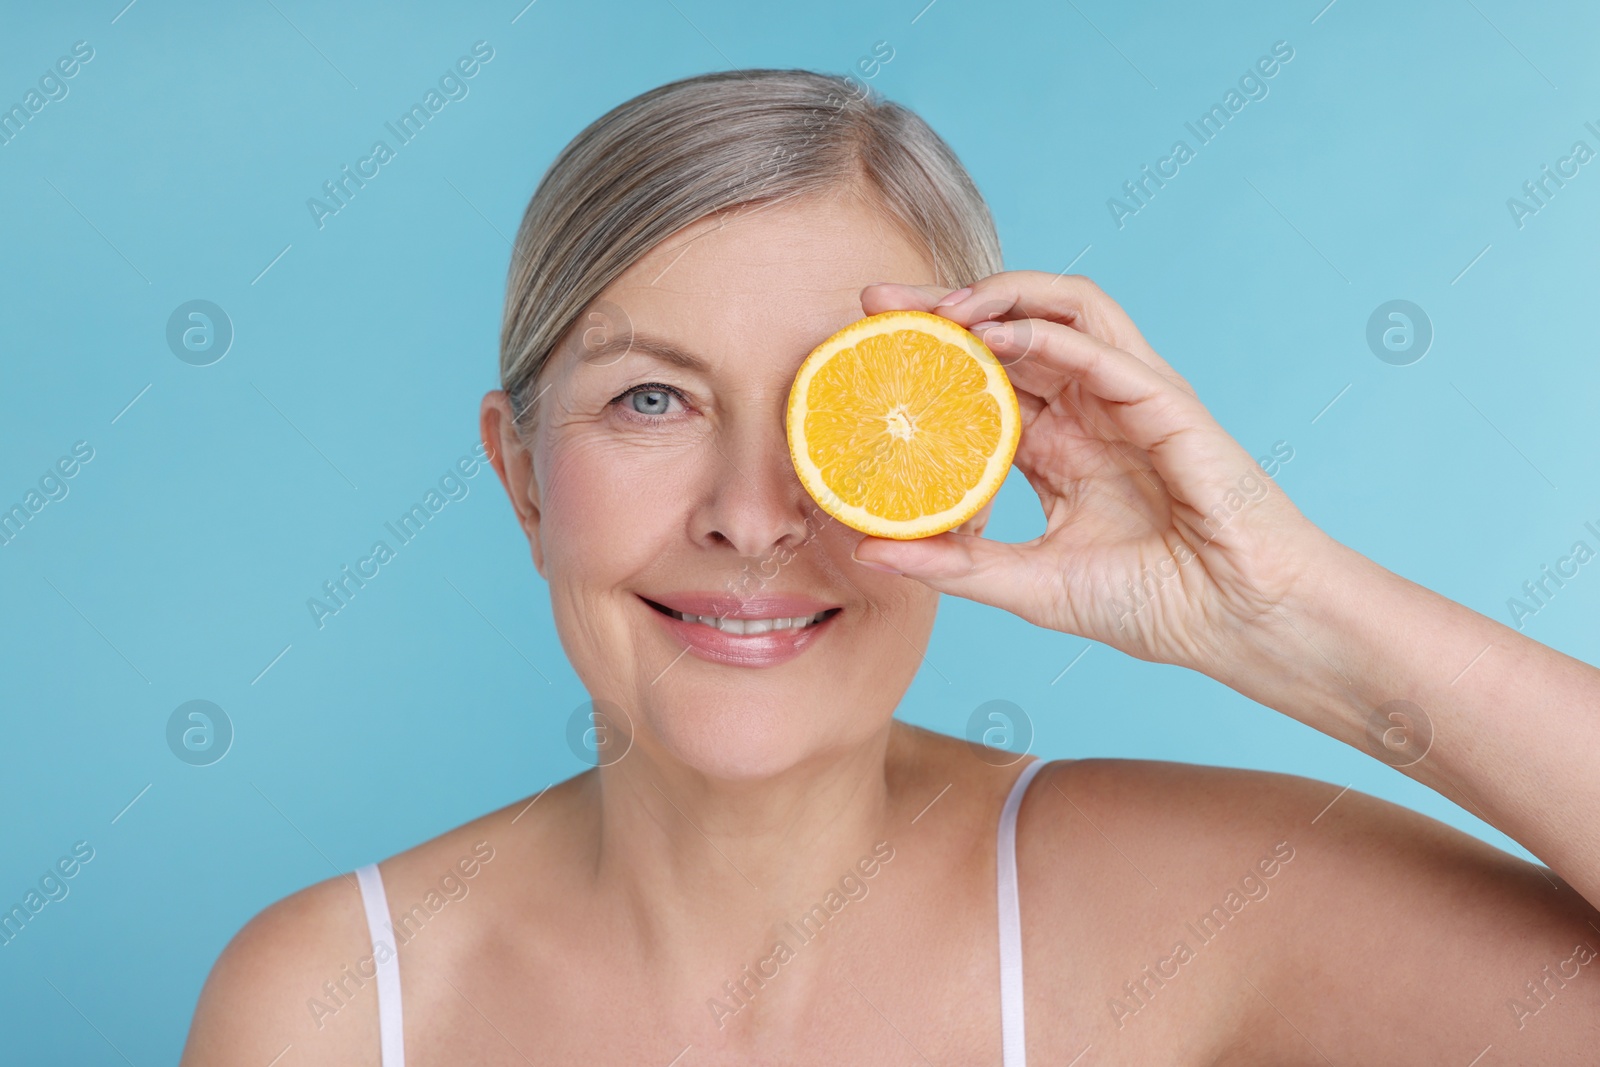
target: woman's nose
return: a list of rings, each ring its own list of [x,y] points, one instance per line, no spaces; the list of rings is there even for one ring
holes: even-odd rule
[[[786,436],[781,421],[778,426],[749,427],[741,432],[715,435],[711,439],[716,452],[715,473],[694,519],[693,535],[697,541],[710,545],[729,545],[742,557],[764,558],[781,549],[797,550],[807,537],[807,518],[814,509],[810,498],[798,479],[789,456]]]

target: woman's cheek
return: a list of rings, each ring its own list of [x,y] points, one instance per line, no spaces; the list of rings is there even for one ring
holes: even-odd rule
[[[542,494],[542,515],[547,551],[577,554],[586,560],[605,561],[627,571],[640,559],[651,559],[672,547],[666,539],[685,530],[684,509],[689,506],[694,464],[683,448],[640,446],[633,442],[591,439],[575,440],[552,449],[547,488]]]

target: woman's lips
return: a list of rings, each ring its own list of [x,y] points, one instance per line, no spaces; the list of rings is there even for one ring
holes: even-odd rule
[[[706,660],[731,665],[753,667],[775,666],[795,658],[828,630],[842,609],[808,597],[767,595],[736,601],[724,594],[682,594],[655,599],[639,597],[680,646]],[[733,620],[774,620],[781,624],[760,633],[735,633],[701,622],[678,618],[674,613]],[[796,618],[815,619],[819,614],[822,618],[795,629],[792,624]]]

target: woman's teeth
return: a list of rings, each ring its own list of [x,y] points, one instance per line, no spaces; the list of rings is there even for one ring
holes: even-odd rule
[[[781,629],[798,629],[817,623],[829,614],[826,610],[811,616],[784,618],[752,619],[741,619],[689,614],[668,609],[670,615],[681,620],[699,623],[731,634],[759,634]]]

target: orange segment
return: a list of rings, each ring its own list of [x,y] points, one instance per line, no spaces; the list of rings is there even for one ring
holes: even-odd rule
[[[982,341],[957,324],[931,313],[893,310],[857,321],[825,340],[802,363],[788,397],[787,431],[791,457],[803,486],[827,513],[856,530],[884,538],[907,539],[930,536],[959,526],[983,507],[1003,483],[1021,436],[1018,400],[1002,367]]]

